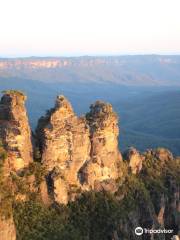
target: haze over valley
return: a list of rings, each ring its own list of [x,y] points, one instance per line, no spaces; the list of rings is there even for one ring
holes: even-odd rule
[[[180,113],[179,109],[180,95],[180,56],[146,55],[135,55],[135,56],[83,57],[66,58],[60,57],[52,57],[42,58],[34,57],[30,58],[0,59],[0,89],[16,89],[24,91],[28,97],[27,105],[29,112],[31,125],[34,130],[38,119],[54,102],[54,95],[64,94],[71,102],[76,112],[80,115],[88,111],[89,105],[96,100],[102,100],[110,102],[119,115],[121,124],[120,133],[120,149],[124,150],[129,146],[133,146],[142,151],[148,148],[153,148],[161,146],[169,148],[174,154],[180,154],[180,139],[179,135],[180,129]]]

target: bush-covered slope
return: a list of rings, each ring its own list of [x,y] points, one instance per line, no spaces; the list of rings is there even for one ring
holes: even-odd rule
[[[137,239],[134,230],[137,226],[141,226],[147,228],[154,226],[155,229],[173,229],[173,234],[177,234],[178,228],[179,217],[173,204],[180,181],[179,177],[180,165],[179,159],[167,158],[172,155],[163,155],[158,157],[159,150],[151,152],[149,151],[144,154],[143,168],[139,175],[132,174],[128,166],[128,162],[124,161],[121,166],[122,176],[117,182],[118,186],[118,190],[114,195],[107,192],[86,192],[80,195],[74,202],[70,202],[67,206],[55,204],[51,206],[47,207],[38,200],[31,200],[24,202],[14,202],[13,209],[17,232],[17,240],[28,240],[32,239],[36,240],[65,240],[69,239],[76,240],[110,240],[114,239],[131,240]],[[164,222],[164,226],[160,224],[160,220],[158,220],[158,214],[165,205]],[[160,234],[155,236],[155,239],[170,239],[172,234]],[[147,234],[142,237],[138,237],[138,239],[150,239],[150,235]],[[166,199],[164,203],[161,198]],[[166,156],[164,160],[162,156]]]

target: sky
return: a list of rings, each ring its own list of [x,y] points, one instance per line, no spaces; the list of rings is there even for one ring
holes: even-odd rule
[[[108,55],[131,54],[180,54],[180,0],[0,0],[0,57],[7,57],[30,56],[68,56],[91,55]]]

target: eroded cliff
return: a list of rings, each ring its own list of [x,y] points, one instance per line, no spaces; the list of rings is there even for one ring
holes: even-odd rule
[[[15,186],[12,180],[12,174],[20,174],[24,169],[29,167],[29,165],[33,160],[33,152],[31,138],[31,132],[29,124],[26,110],[25,105],[26,96],[22,93],[18,91],[6,91],[2,97],[0,103],[0,186],[0,204],[1,208],[0,213],[0,240],[16,240],[16,235],[15,226],[13,221],[12,210],[12,206],[13,198],[15,191]]]
[[[89,125],[90,133],[90,138],[91,148],[89,160],[81,169],[82,177],[82,181],[93,189],[97,189],[100,184],[105,181],[107,182],[112,180],[116,180],[120,175],[120,171],[119,166],[122,159],[121,155],[118,148],[118,137],[119,133],[118,122],[118,118],[111,105],[100,101],[98,101],[90,106],[90,112],[86,116],[87,124]]]
[[[47,181],[51,187],[53,197],[58,202],[66,203],[72,198],[71,194],[75,188],[79,188],[82,190],[88,190],[95,189],[95,185],[104,181],[117,179],[119,175],[118,163],[121,161],[121,155],[118,149],[118,136],[119,132],[118,127],[118,119],[111,106],[112,105],[101,102],[97,102],[91,106],[90,112],[84,117],[77,117],[74,112],[71,105],[64,96],[58,96],[56,100],[55,107],[47,112],[46,116],[41,118],[38,125],[37,132],[38,139],[42,156],[42,163],[47,167],[49,174],[47,177]]]
[[[0,138],[5,149],[8,155],[8,164],[9,169],[13,170],[18,171],[26,167],[28,167],[29,163],[33,161],[33,153],[31,139],[31,132],[27,116],[25,105],[26,96],[22,93],[17,91],[6,91],[1,99],[0,104]]]

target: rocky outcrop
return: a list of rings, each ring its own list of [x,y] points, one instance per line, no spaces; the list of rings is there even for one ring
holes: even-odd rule
[[[103,102],[98,101],[90,107],[90,112],[86,116],[87,122],[89,126],[90,130],[90,140],[91,144],[90,159],[81,170],[83,177],[83,182],[93,189],[94,189],[97,184],[104,181],[111,181],[117,179],[119,175],[119,164],[122,159],[121,155],[118,149],[118,137],[119,133],[118,122],[118,118],[111,105]]]
[[[0,138],[5,149],[8,155],[8,168],[17,172],[22,169],[28,166],[31,161],[32,163],[32,150],[31,135],[31,131],[29,126],[28,119],[25,107],[25,103],[26,97],[23,93],[16,91],[6,91],[1,99],[0,104]]]
[[[13,199],[17,201],[22,201],[27,200],[27,195],[20,192],[15,181],[14,176],[17,180],[23,171],[28,168],[30,163],[32,163],[33,159],[33,152],[31,138],[31,132],[29,124],[26,110],[25,105],[26,96],[22,93],[18,91],[11,90],[5,92],[0,101],[0,208],[2,208],[0,211],[0,240],[16,240],[16,233],[15,226],[13,218],[12,207]],[[29,175],[28,179],[32,182],[35,182],[34,176],[30,177]],[[21,179],[21,186],[24,187],[24,183]],[[28,188],[29,193],[32,188]]]
[[[42,164],[46,169],[48,173],[40,186],[42,199],[49,204],[52,200],[61,203],[66,203],[75,196],[74,193],[75,189],[88,190],[92,189],[100,191],[103,190],[115,192],[116,188],[116,184],[115,180],[119,177],[119,164],[122,160],[121,155],[118,149],[118,135],[119,133],[117,116],[113,110],[111,105],[101,102],[97,102],[90,107],[90,112],[84,117],[77,117],[74,112],[71,105],[64,96],[58,96],[55,103],[55,107],[47,111],[46,117],[41,117],[38,124],[37,131],[37,144],[40,150]],[[3,147],[6,151],[7,157],[3,163],[4,173],[8,176],[10,172],[14,172],[18,174],[28,167],[33,160],[33,154],[31,138],[31,132],[28,121],[25,105],[26,98],[24,94],[17,91],[12,90],[5,92],[0,102],[0,137]]]
[[[172,153],[168,150],[164,148],[158,148],[157,150],[153,152],[154,156],[160,160],[161,162],[162,163],[170,161],[168,160],[173,160],[174,157],[173,157]]]
[[[144,159],[143,155],[142,155],[134,148],[132,147],[128,149],[124,154],[125,161],[126,160],[127,160],[132,173],[135,174],[137,174],[141,171],[142,167],[142,163]]]
[[[84,117],[77,117],[74,112],[71,105],[64,96],[58,96],[54,108],[47,112],[46,116],[40,119],[37,130],[38,141],[40,145],[40,149],[42,156],[42,162],[47,168],[49,172],[47,178],[51,186],[49,191],[54,200],[63,203],[67,203],[73,187],[80,188],[84,190],[95,189],[106,189],[114,191],[115,187],[115,183],[113,181],[118,178],[119,174],[118,165],[122,158],[118,148],[118,136],[119,132],[118,125],[118,120],[117,116],[114,112],[111,105],[101,102],[97,102],[91,106],[90,112]],[[98,185],[104,181],[103,186]]]
[[[85,162],[89,160],[90,146],[89,132],[89,128],[84,117],[78,118],[75,114],[70,103],[68,101],[64,96],[57,96],[56,103],[54,108],[47,112],[46,116],[41,118],[38,125],[37,131],[37,135],[39,140],[41,153],[42,153],[42,162],[47,168],[50,174],[49,178],[53,181],[54,188],[54,192],[55,200],[61,203],[60,199],[61,197],[63,203],[68,202],[68,193],[70,185],[79,185],[79,171]],[[56,178],[52,177],[51,173],[55,171],[56,168]]]
[[[48,185],[49,193],[51,197],[51,200],[59,203],[66,204],[68,203],[69,199],[68,193],[69,189],[69,185],[68,184],[62,176],[60,172],[58,167],[56,167],[51,171],[50,171],[48,176],[47,177],[47,181]]]

